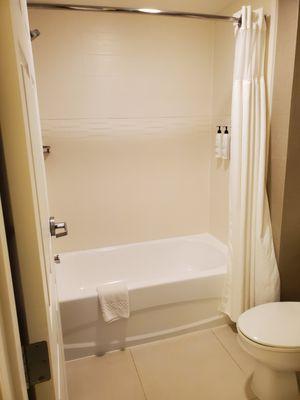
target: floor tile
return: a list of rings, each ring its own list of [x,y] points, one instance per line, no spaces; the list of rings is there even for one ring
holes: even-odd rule
[[[67,374],[70,400],[145,400],[144,394],[131,355],[129,351],[120,351],[107,354],[101,357],[89,357],[78,360],[67,362]]]
[[[213,328],[213,331],[222,344],[230,354],[231,356],[243,371],[249,376],[253,373],[255,362],[253,358],[247,353],[242,349],[237,340],[237,332],[233,326],[226,325],[221,327]]]
[[[247,377],[234,361],[211,330],[207,330],[147,344],[131,348],[131,350],[146,396],[148,400],[217,400],[251,400],[255,398],[249,387]]]

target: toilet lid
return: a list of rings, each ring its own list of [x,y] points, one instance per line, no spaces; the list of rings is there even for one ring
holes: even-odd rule
[[[275,302],[273,303],[269,303],[255,307],[243,313],[239,318],[237,322],[238,328],[244,336],[257,343],[268,346],[285,348],[284,347],[292,348],[300,347],[300,302]]]

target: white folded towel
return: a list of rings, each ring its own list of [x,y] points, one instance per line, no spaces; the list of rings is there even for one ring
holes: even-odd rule
[[[130,314],[129,299],[128,289],[124,282],[119,281],[100,285],[97,289],[100,304],[102,311],[103,317],[105,322],[112,322],[122,318],[128,318]]]

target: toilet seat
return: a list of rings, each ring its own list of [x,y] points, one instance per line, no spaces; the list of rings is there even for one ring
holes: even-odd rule
[[[279,350],[282,349],[300,351],[300,302],[275,302],[257,306],[243,313],[238,319],[237,326],[241,334],[254,343]]]
[[[283,354],[296,354],[300,355],[300,347],[291,347],[269,346],[262,344],[261,344],[256,341],[252,340],[248,337],[245,335],[238,329],[238,332],[240,340],[244,343],[248,343],[248,346],[251,345],[251,347],[256,348],[255,352],[256,351],[260,351],[272,353]]]

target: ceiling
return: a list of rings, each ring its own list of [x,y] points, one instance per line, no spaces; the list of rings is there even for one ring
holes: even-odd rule
[[[155,8],[167,10],[180,11],[200,12],[205,13],[218,13],[230,4],[231,4],[233,0],[122,0],[61,0],[30,0],[34,2],[61,3],[78,4],[93,5],[118,6],[123,7],[146,8]]]

